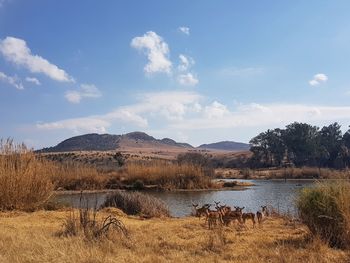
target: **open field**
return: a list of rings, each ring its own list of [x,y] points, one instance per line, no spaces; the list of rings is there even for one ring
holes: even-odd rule
[[[100,217],[113,214],[123,221],[130,233],[129,239],[119,237],[98,242],[85,241],[81,236],[71,237],[59,237],[55,234],[62,229],[62,225],[70,211],[40,211],[32,213],[18,212],[0,213],[0,262],[9,262],[13,263],[22,262],[316,262],[349,262],[350,258],[349,252],[332,249],[317,239],[311,241],[307,228],[301,224],[289,222],[281,218],[268,218],[261,227],[252,228],[249,222],[246,229],[240,229],[236,226],[225,227],[209,231],[204,224],[204,220],[199,221],[198,218],[184,218],[180,219],[172,218],[142,220],[137,217],[123,215],[119,210],[108,208],[99,213]]]

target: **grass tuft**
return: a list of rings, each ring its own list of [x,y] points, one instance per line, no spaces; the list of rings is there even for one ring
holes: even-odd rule
[[[300,194],[297,204],[300,216],[302,220],[309,228],[312,233],[330,244],[331,246],[341,248],[350,248],[350,182],[333,182],[331,183],[318,183],[315,187],[303,189]]]

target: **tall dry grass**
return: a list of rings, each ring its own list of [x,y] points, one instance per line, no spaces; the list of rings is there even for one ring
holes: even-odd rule
[[[38,207],[48,200],[53,190],[53,185],[51,178],[55,170],[55,166],[50,162],[39,158],[23,144],[16,144],[10,139],[4,140],[0,139],[0,210],[10,210],[15,209],[32,210]]]
[[[73,163],[55,163],[55,170],[52,176],[52,181],[55,185],[55,189],[59,189],[62,188],[66,190],[91,190],[102,189],[107,188],[108,182],[112,179],[110,175],[98,172],[96,168],[72,162]]]
[[[342,181],[343,182],[320,183],[315,187],[303,189],[300,194],[297,203],[300,217],[304,223],[308,226],[312,233],[318,236],[323,240],[327,242],[332,246],[343,248],[350,248],[350,183]]]
[[[126,181],[130,183],[130,182],[141,181],[145,184],[158,185],[164,188],[169,189],[204,189],[208,188],[213,187],[213,185],[210,177],[206,176],[203,167],[197,165],[191,164],[180,164],[172,162],[166,161],[154,161],[150,162],[131,162],[127,164],[125,173],[126,172],[127,176]]]

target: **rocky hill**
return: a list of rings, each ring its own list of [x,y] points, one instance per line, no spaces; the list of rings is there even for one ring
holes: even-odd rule
[[[153,148],[157,149],[162,148],[186,148],[190,149],[194,147],[189,144],[185,143],[179,143],[171,139],[167,138],[161,139],[157,139],[145,133],[141,132],[133,132],[122,135],[98,134],[87,134],[73,137],[65,140],[53,147],[44,148],[38,152],[57,152],[80,151],[107,151],[119,149],[132,148]]]

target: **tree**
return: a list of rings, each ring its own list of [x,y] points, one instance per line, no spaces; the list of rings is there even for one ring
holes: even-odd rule
[[[319,142],[322,147],[327,151],[329,156],[328,157],[326,161],[327,166],[332,167],[335,165],[335,161],[338,156],[342,143],[342,134],[341,127],[336,121],[335,123],[328,125],[330,126],[325,126],[320,130],[319,135]]]
[[[285,130],[283,134],[283,140],[287,149],[288,159],[293,162],[296,166],[309,165],[315,165],[317,162],[317,153],[319,144],[318,141],[318,132],[319,128],[305,123],[294,122],[294,123],[287,125]]]

